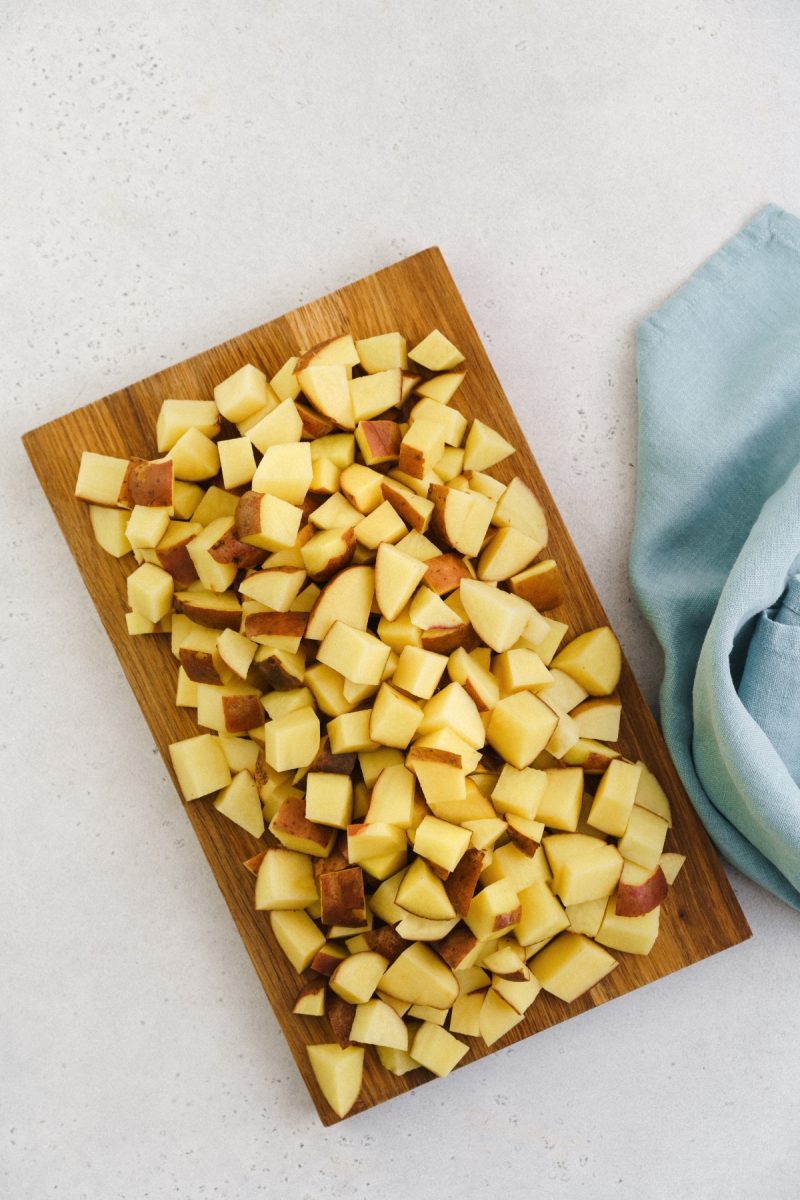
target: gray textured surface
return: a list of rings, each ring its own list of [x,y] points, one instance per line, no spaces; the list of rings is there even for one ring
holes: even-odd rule
[[[4,140],[0,394],[7,437],[2,474],[2,753],[0,988],[0,1194],[9,1198],[324,1197],[506,1195],[787,1200],[797,1194],[800,948],[797,916],[739,878],[734,880],[757,937],[750,943],[326,1133],[320,1126],[17,440],[20,432],[430,243],[440,244],[647,694],[653,699],[661,666],[629,592],[626,563],[634,500],[636,423],[632,343],[635,323],[768,199],[799,211],[798,133],[800,12],[792,0],[656,3],[257,2],[148,4],[9,0],[1,7],[0,109]]]

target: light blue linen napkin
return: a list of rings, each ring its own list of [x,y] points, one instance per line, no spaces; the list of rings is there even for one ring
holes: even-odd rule
[[[800,909],[800,578],[800,360],[800,220],[771,205],[712,257],[638,331],[637,354],[640,424],[636,518],[630,570],[637,597],[665,652],[665,673],[661,691],[661,721],[668,746],[692,801],[719,850],[744,873]]]

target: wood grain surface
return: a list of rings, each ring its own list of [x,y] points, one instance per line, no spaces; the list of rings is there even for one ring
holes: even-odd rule
[[[80,456],[85,449],[111,455],[156,457],[154,423],[163,398],[211,398],[213,386],[245,363],[255,363],[271,377],[290,355],[345,330],[360,338],[399,328],[412,345],[437,326],[466,354],[468,374],[453,404],[468,416],[477,415],[496,427],[519,449],[493,472],[506,481],[516,474],[528,482],[546,508],[550,525],[549,554],[559,562],[570,594],[564,607],[549,614],[570,624],[569,637],[608,620],[533,458],[440,252],[434,247],[26,434],[25,447],[169,771],[168,744],[199,732],[189,712],[174,705],[176,666],[166,637],[128,637],[125,626],[127,561],[115,560],[95,545],[87,506],[72,497]],[[588,994],[569,1006],[541,992],[524,1020],[490,1050],[474,1038],[459,1070],[474,1060],[745,940],[751,933],[718,858],[683,789],[655,721],[625,661],[619,691],[624,705],[620,748],[628,757],[644,759],[661,781],[672,801],[674,823],[665,848],[685,853],[689,858],[664,906],[659,937],[649,958],[617,954],[621,965]],[[337,1121],[321,1094],[306,1057],[306,1044],[333,1040],[326,1020],[297,1017],[291,1011],[300,981],[271,936],[268,914],[253,910],[253,878],[241,865],[263,845],[214,810],[209,799],[184,805],[176,793],[175,804],[183,804],[324,1124]],[[362,1094],[352,1112],[361,1111],[433,1078],[422,1068],[397,1079],[382,1068],[373,1049],[367,1048]]]

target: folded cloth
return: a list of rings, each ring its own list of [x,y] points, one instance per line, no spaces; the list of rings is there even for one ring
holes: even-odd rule
[[[735,866],[788,903],[800,909],[800,578],[800,356],[800,220],[770,205],[712,258],[638,330],[637,351],[640,423],[637,504],[630,572],[637,597],[664,650],[665,671],[660,698],[664,735],[688,793],[717,847]]]

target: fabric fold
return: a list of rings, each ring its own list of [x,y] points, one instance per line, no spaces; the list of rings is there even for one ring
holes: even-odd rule
[[[639,329],[637,344],[640,428],[636,518],[630,570],[637,597],[665,652],[665,674],[661,691],[661,719],[667,743],[692,801],[720,851],[743,872],[795,907],[800,907],[800,625],[791,623],[798,592],[790,582],[800,550],[800,221],[771,205],[709,260]]]

